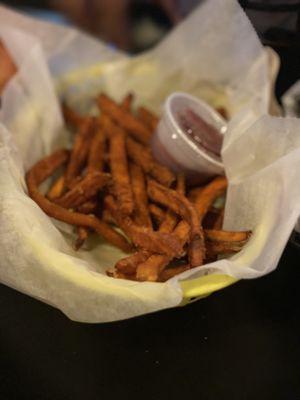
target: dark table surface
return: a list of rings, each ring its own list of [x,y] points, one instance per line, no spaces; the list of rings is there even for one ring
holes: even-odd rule
[[[300,296],[299,285],[300,279],[299,250],[288,244],[277,270],[269,275],[257,280],[242,281],[205,299],[181,308],[173,309],[121,322],[105,324],[81,324],[70,321],[59,311],[4,286],[0,286],[0,392],[2,400],[23,399],[39,400],[82,399],[125,399],[138,397],[142,399],[163,399],[172,398],[249,400],[254,399],[280,399],[295,400],[300,398],[300,349],[299,345],[300,331]]]
[[[72,322],[59,311],[0,284],[0,400],[26,399],[37,400],[54,400],[127,399],[137,397],[156,400],[169,398],[246,400],[250,399],[293,400],[300,399],[300,269],[299,260],[300,250],[288,244],[276,271],[260,279],[240,282],[207,298],[182,308],[172,309],[117,323],[91,325]],[[299,76],[300,66],[299,50],[278,49],[281,57],[282,67],[277,84],[277,94],[281,95]]]

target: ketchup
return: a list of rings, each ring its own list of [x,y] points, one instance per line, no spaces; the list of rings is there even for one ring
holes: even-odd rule
[[[217,160],[220,160],[221,151],[223,139],[223,135],[216,129],[197,114],[190,108],[187,108],[177,113],[178,124],[187,137],[200,149],[213,158]]]

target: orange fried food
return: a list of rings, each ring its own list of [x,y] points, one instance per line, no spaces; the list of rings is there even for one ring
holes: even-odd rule
[[[66,122],[66,124],[77,130],[81,127],[80,126],[90,117],[83,116],[79,114],[68,106],[67,104],[63,103],[62,106],[62,110],[65,122]]]
[[[134,223],[132,219],[119,213],[117,206],[112,196],[106,196],[105,203],[106,208],[109,209],[114,219],[124,232],[130,238],[137,248],[148,251],[152,253],[165,254],[174,257],[180,257],[183,252],[182,245],[175,234],[166,234],[154,231],[148,228],[141,227]]]
[[[67,192],[61,197],[57,199],[55,199],[55,203],[65,208],[72,208],[74,209],[82,205],[95,196],[98,192],[101,189],[108,184],[111,180],[110,174],[95,171],[90,172],[83,178],[77,183]]]
[[[132,247],[122,235],[115,231],[109,226],[94,216],[81,214],[76,212],[72,212],[58,205],[51,202],[38,191],[38,186],[46,179],[53,174],[55,170],[68,160],[69,152],[65,150],[59,150],[35,164],[26,174],[26,181],[30,197],[35,201],[46,214],[61,221],[77,226],[87,227],[94,230],[112,244],[126,252],[131,252]]]
[[[90,146],[91,140],[93,136],[93,120],[88,118],[81,124],[78,132],[75,137],[74,143],[69,162],[66,169],[65,176],[65,182],[67,187],[71,187],[70,186],[72,182],[80,173],[87,159]]]
[[[137,266],[136,275],[136,279],[139,281],[150,281],[154,282],[158,280],[161,273],[168,265],[172,259],[170,256],[161,254],[153,254],[143,262],[142,262]],[[175,236],[177,236],[183,247],[189,239],[190,232],[190,228],[189,224],[185,221],[181,221],[177,226],[174,231]]]
[[[196,195],[194,200],[194,204],[199,216],[200,221],[201,223],[209,208],[218,197],[222,195],[225,191],[227,187],[227,180],[225,176],[219,176],[214,179],[200,191]]]
[[[152,131],[156,131],[155,130],[157,127],[159,119],[158,118],[156,115],[144,107],[139,107],[137,111],[137,113],[138,119]]]
[[[203,263],[205,252],[203,231],[201,227],[198,215],[195,208],[185,196],[171,189],[165,187],[152,180],[148,180],[148,193],[151,199],[165,206],[169,206],[171,210],[186,220],[191,225],[191,232],[189,256],[191,266],[197,266]]]
[[[144,173],[148,174],[162,184],[166,186],[170,186],[175,179],[175,175],[167,168],[156,162],[153,157],[151,153],[150,149],[138,143],[134,140],[129,137],[127,137],[126,141],[127,149],[129,157],[134,163],[138,165],[143,169]]]
[[[134,206],[132,188],[130,182],[128,164],[125,141],[125,135],[122,129],[117,126],[113,126],[113,133],[109,136],[110,146],[109,155],[110,153],[110,165],[112,177],[113,179],[114,193],[117,198],[119,208],[122,213],[126,215],[130,215],[133,211]]]
[[[92,214],[96,212],[98,204],[98,200],[96,196],[91,198],[90,199],[76,208],[76,211],[83,214]]]
[[[120,106],[107,96],[101,94],[98,98],[98,104],[100,111],[108,115],[119,125],[124,129],[138,141],[144,144],[149,144],[150,139],[152,134],[150,130],[143,125],[138,119],[134,117],[131,113]]]
[[[140,251],[120,260],[116,263],[115,267],[117,270],[126,274],[135,274],[136,272],[137,266],[148,259],[150,255],[149,252],[145,251]]]
[[[150,216],[149,208],[148,203],[148,199],[144,174],[140,166],[139,166],[131,162],[130,167],[130,174],[131,182],[134,198],[134,206],[135,204],[134,213],[134,218],[135,222],[139,225],[148,227],[152,229],[152,224]]]
[[[77,237],[74,246],[75,250],[79,250],[82,246],[88,237],[89,233],[89,232],[88,228],[84,227],[77,227]]]
[[[47,197],[49,200],[53,200],[58,198],[63,194],[65,187],[65,179],[64,175],[62,175],[55,181],[47,193]]]
[[[181,266],[168,268],[163,270],[160,274],[158,278],[159,283],[160,282],[164,282],[172,278],[177,275],[190,269],[192,267],[188,264],[186,264]]]
[[[94,136],[91,141],[89,150],[88,154],[87,167],[87,172],[96,171],[103,171],[105,161],[106,139],[106,135],[105,130],[102,123],[98,123],[95,132]]]
[[[133,93],[128,93],[130,94],[126,95],[122,101],[121,106],[121,108],[127,111],[130,111],[131,109],[134,98],[134,97]]]
[[[149,210],[152,217],[157,224],[160,225],[163,221],[165,217],[165,211],[156,205],[157,204],[150,203],[149,206]]]
[[[211,229],[209,230],[205,230],[205,238],[208,240],[216,242],[239,242],[246,241],[251,235],[251,231],[227,231],[221,230]]]

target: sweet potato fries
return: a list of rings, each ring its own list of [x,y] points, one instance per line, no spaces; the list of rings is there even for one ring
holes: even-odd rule
[[[187,188],[183,173],[177,176],[154,159],[150,146],[151,136],[158,122],[158,118],[150,111],[142,107],[133,112],[134,95],[130,94],[119,104],[103,94],[98,97],[99,117],[94,117],[78,114],[63,104],[63,112],[66,122],[75,133],[72,151],[61,149],[39,161],[27,173],[26,178],[29,195],[49,216],[73,225],[77,236],[74,246],[77,251],[92,233],[96,233],[103,237],[106,241],[130,254],[120,260],[106,273],[111,277],[141,281],[163,282],[182,272],[215,260],[220,256],[234,253],[241,250],[249,238],[251,232],[231,232],[221,230],[224,210],[214,206],[215,199],[226,194],[227,182],[225,177],[219,176],[204,186],[197,188]],[[38,190],[41,183],[51,176],[53,182],[45,196]]]

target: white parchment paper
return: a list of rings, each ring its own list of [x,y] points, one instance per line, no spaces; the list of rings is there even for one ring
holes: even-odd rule
[[[90,111],[93,98],[102,90],[119,100],[128,91],[136,91],[138,103],[144,104],[159,112],[166,96],[174,90],[183,90],[203,98],[215,106],[224,106],[229,109],[232,117],[223,150],[223,158],[230,183],[226,208],[225,227],[229,229],[253,229],[253,235],[247,246],[236,256],[182,274],[179,279],[191,279],[205,273],[225,273],[240,278],[254,278],[272,271],[276,265],[300,211],[300,173],[300,122],[295,119],[283,119],[266,116],[270,100],[270,85],[268,54],[262,47],[251,25],[236,1],[209,0],[205,2],[152,51],[134,58],[113,50],[79,31],[34,20],[0,6],[0,37],[11,53],[18,67],[18,73],[9,83],[4,91],[0,115],[0,281],[60,309],[72,319],[87,322],[101,322],[123,319],[178,305],[182,299],[182,291],[177,277],[166,283],[140,283],[109,278],[103,272],[122,256],[119,251],[95,238],[90,243],[91,251],[74,252],[70,244],[70,235],[61,233],[57,226],[27,195],[23,173],[39,159],[67,142],[68,137],[64,129],[57,96],[65,98],[75,107]]]

